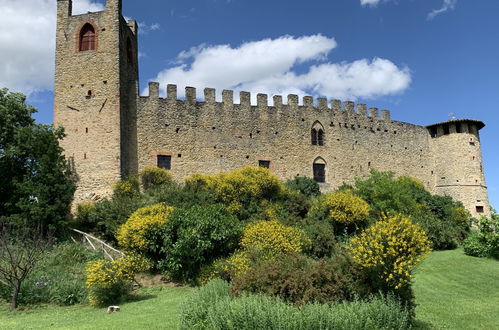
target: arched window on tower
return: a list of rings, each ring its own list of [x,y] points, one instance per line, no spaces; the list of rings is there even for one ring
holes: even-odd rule
[[[94,27],[91,24],[87,23],[81,28],[80,35],[79,49],[80,51],[84,51],[95,50],[96,48],[96,36]]]
[[[313,176],[315,181],[319,183],[325,183],[326,181],[326,163],[324,159],[320,157],[319,157],[314,160],[313,167]]]
[[[311,144],[314,145],[323,146],[324,144],[325,139],[324,128],[323,126],[320,122],[316,121],[312,127],[311,132]]]
[[[128,61],[131,65],[134,65],[134,52],[132,42],[130,37],[128,37],[127,40],[126,49]]]

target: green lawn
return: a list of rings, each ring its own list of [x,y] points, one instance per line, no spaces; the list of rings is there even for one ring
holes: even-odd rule
[[[192,289],[186,288],[158,288],[156,289],[148,289],[141,292],[141,300],[120,305],[121,309],[120,313],[107,314],[105,309],[98,309],[87,306],[57,307],[40,308],[32,311],[9,313],[4,305],[0,306],[0,329],[107,329],[176,329],[178,325],[178,307]]]
[[[461,249],[452,251],[433,252],[417,270],[413,287],[416,295],[418,328],[427,329],[499,329],[499,262],[494,260],[466,257]],[[108,315],[104,309],[97,309],[87,306],[37,308],[33,311],[12,313],[7,311],[6,305],[0,305],[0,329],[176,329],[178,324],[178,307],[192,289],[188,288],[156,288],[141,291],[141,300],[120,305],[122,312]]]
[[[417,268],[414,284],[417,306],[416,311],[417,319],[421,328],[449,329],[499,329],[499,261],[466,256],[460,248],[459,250],[434,252]]]

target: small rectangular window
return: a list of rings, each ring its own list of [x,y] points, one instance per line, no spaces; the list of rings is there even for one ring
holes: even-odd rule
[[[157,167],[169,170],[171,170],[171,156],[159,155],[157,157]]]
[[[456,123],[456,133],[462,133],[461,123]]]
[[[259,167],[261,167],[269,169],[270,167],[270,161],[266,160],[259,160]]]
[[[325,164],[313,164],[313,170],[314,180],[317,182],[321,183],[325,183],[326,180],[325,175]]]
[[[447,124],[446,123],[443,127],[444,135],[449,135],[450,133],[449,125]]]
[[[484,213],[484,206],[476,206],[476,212],[479,213]]]

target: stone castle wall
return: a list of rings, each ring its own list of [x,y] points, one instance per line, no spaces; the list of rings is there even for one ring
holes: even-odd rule
[[[249,93],[240,93],[240,104],[234,104],[232,91],[223,91],[223,102],[216,102],[214,89],[205,89],[204,101],[198,101],[195,89],[187,87],[185,100],[177,99],[176,86],[169,85],[166,98],[159,98],[159,87],[157,83],[150,83],[150,97],[140,97],[138,101],[138,134],[139,170],[149,165],[156,165],[156,155],[172,155],[172,174],[179,181],[195,172],[214,173],[231,170],[247,165],[258,165],[259,160],[271,161],[271,170],[284,180],[299,176],[313,177],[312,164],[319,159],[326,163],[326,183],[329,188],[335,188],[344,183],[352,183],[355,177],[367,173],[370,168],[395,171],[399,175],[409,175],[419,178],[428,188],[432,189],[432,157],[430,153],[428,130],[424,127],[390,120],[389,111],[383,111],[380,119],[376,108],[371,108],[368,115],[364,104],[357,105],[356,110],[353,102],[334,101],[328,106],[326,99],[318,99],[315,106],[311,97],[305,97],[301,106],[296,95],[289,95],[285,105],[280,96],[274,97],[274,106],[268,106],[268,97],[261,94],[257,95],[258,105],[251,106]],[[325,130],[325,146],[311,145],[311,128],[319,123]]]

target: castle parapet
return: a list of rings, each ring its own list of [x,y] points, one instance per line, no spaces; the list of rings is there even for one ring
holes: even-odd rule
[[[291,109],[326,111],[330,110],[334,115],[347,116],[351,118],[360,118],[368,116],[373,119],[385,121],[391,121],[390,110],[382,110],[380,119],[378,108],[369,108],[364,104],[356,104],[351,101],[346,101],[342,103],[340,100],[332,100],[329,106],[327,98],[322,97],[317,99],[317,105],[314,105],[314,98],[311,96],[303,96],[303,105],[299,105],[299,97],[295,94],[291,94],[287,95],[287,103],[283,104],[283,98],[280,94],[272,96],[273,102],[272,106],[269,105],[269,95],[260,93],[256,95],[256,108],[260,110],[275,108],[281,109],[285,107]],[[234,91],[230,90],[222,90],[222,102],[216,102],[216,90],[212,88],[204,88],[204,100],[197,100],[197,93],[195,87],[185,87],[185,97],[183,100],[178,98],[177,86],[172,84],[168,84],[166,94],[166,102],[173,104],[177,102],[184,102],[189,105],[194,105],[201,102],[209,104],[221,104],[227,109],[236,106],[240,106],[242,110],[252,108],[252,97],[250,92],[241,91],[239,95],[239,105],[234,102]],[[144,99],[161,99],[160,94],[160,86],[158,82],[149,82],[149,96],[141,97]],[[463,123],[463,129],[468,130],[468,126]],[[477,129],[470,125],[469,130]]]

